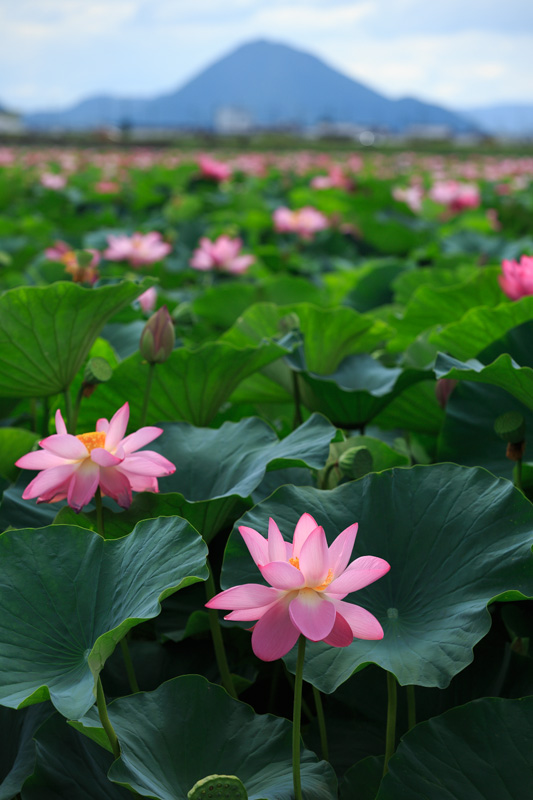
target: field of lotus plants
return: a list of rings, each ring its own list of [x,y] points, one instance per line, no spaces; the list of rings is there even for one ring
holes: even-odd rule
[[[533,773],[533,460],[527,441],[533,429],[533,158],[402,153],[187,153],[169,150],[3,148],[0,158],[0,800],[117,800],[134,795],[165,800],[519,800],[530,796]]]

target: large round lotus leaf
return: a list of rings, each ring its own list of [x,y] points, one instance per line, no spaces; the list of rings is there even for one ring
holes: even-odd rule
[[[141,693],[117,700],[109,705],[109,715],[121,746],[121,755],[109,772],[109,779],[136,790],[139,794],[164,800],[186,800],[188,791],[201,779],[213,774],[234,775],[245,784],[249,800],[293,800],[291,724],[288,720],[270,715],[256,715],[250,706],[230,698],[223,688],[208,682],[201,676],[189,675],[168,681],[151,693]],[[337,797],[336,779],[331,765],[319,761],[310,751],[302,750],[302,787],[305,800],[332,800]],[[81,721],[89,725],[99,724],[92,711],[89,720]]]
[[[176,472],[171,476],[160,479],[160,489],[166,492],[179,492],[189,501],[199,501],[236,495],[246,498],[259,485],[268,469],[297,466],[307,466],[317,469],[324,465],[328,457],[330,443],[336,433],[335,429],[322,415],[314,414],[281,442],[270,426],[259,418],[247,418],[236,423],[226,422],[219,429],[198,428],[187,423],[173,423],[163,424],[164,434],[151,445],[176,464]]]
[[[321,375],[309,371],[305,362],[303,349],[286,357],[286,361],[297,372],[302,402],[311,410],[322,413],[338,426],[350,428],[363,427],[367,424],[396,397],[408,387],[427,378],[429,373],[420,370],[385,367],[377,360],[366,354],[357,354],[346,357],[333,374]]]
[[[432,334],[430,340],[438,349],[446,352],[457,359],[466,360],[474,357],[505,335],[514,328],[533,319],[533,296],[528,296],[514,302],[505,302],[495,308],[480,307],[471,309],[457,322],[447,325],[441,330]]]
[[[128,790],[110,782],[106,775],[113,760],[112,754],[88,738],[75,731],[63,718],[56,714],[39,729],[35,737],[36,762],[34,774],[25,782],[21,795],[23,800],[126,800],[132,796]]]
[[[155,617],[160,611],[160,601],[178,589],[208,577],[205,562],[206,546],[197,532],[179,516],[141,522],[127,538],[108,541],[85,529],[58,525],[42,529],[9,531],[0,536],[0,560],[2,564],[2,582],[0,586],[0,675],[0,704],[14,708],[50,699],[62,714],[74,719],[84,714],[94,702],[95,681],[108,657],[129,629],[143,620]]]
[[[418,725],[403,738],[396,753],[389,762],[389,772],[384,778],[377,796],[377,800],[457,800],[523,800],[531,795],[533,771],[533,697],[517,700],[486,698],[477,700]]]
[[[239,523],[266,534],[269,516],[275,520],[288,541],[301,514],[308,511],[325,530],[329,543],[350,524],[360,523],[353,556],[372,555],[386,559],[391,565],[390,572],[375,583],[344,598],[368,609],[379,619],[385,630],[381,641],[355,640],[348,648],[338,649],[322,643],[308,643],[304,678],[325,692],[332,692],[358,668],[373,661],[396,675],[401,684],[446,687],[452,678],[473,660],[472,648],[491,628],[487,604],[496,596],[506,592],[509,598],[533,595],[533,507],[510,483],[482,470],[443,464],[385,471],[323,492],[309,487],[283,487],[242,517]],[[260,574],[236,528],[229,539],[221,580],[223,588],[244,583],[261,583]],[[295,667],[295,649],[286,658],[291,670]]]
[[[54,712],[49,703],[19,710],[0,708],[0,728],[2,735],[2,746],[0,750],[0,800],[10,800],[19,792],[26,778],[33,773],[35,761],[35,748],[33,739],[36,729]]]
[[[168,420],[185,420],[199,426],[208,425],[224,402],[243,379],[286,353],[287,349],[273,342],[239,349],[223,342],[208,342],[196,350],[176,349],[165,363],[156,365],[146,420],[148,424]],[[99,386],[96,393],[82,403],[78,424],[78,430],[94,430],[95,420],[103,416],[109,417],[123,404],[125,396],[129,399],[131,416],[130,421],[131,430],[140,426],[143,401],[143,389],[148,376],[149,366],[138,353],[124,360],[115,371],[110,381]]]
[[[523,414],[526,424],[526,440],[533,429],[533,415],[526,387],[530,380],[533,364],[531,341],[533,334],[533,322],[528,322],[509,331],[480,354],[478,363],[493,364],[476,373],[472,372],[453,390],[446,407],[446,415],[439,442],[438,455],[441,460],[453,460],[469,465],[481,465],[499,475],[511,478],[514,464],[505,455],[506,443],[500,439],[494,431],[494,423],[497,417],[508,411],[515,410]],[[497,377],[499,385],[473,382],[472,377],[483,380]],[[522,370],[512,365],[511,360],[522,366]],[[458,370],[456,375],[466,377],[466,373]],[[522,384],[522,378],[526,379],[526,384]],[[503,355],[503,361],[497,357]],[[520,400],[527,400],[526,405]],[[513,387],[517,390],[513,395]]]
[[[103,326],[114,314],[129,304],[151,284],[146,281],[142,283],[124,283],[92,289],[83,288],[73,283],[61,282],[45,287],[22,287],[5,292],[0,298],[0,395],[14,397],[35,397],[52,395],[64,391],[70,384]]]

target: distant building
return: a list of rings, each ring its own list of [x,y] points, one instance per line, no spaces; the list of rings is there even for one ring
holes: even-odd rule
[[[244,134],[251,131],[253,124],[251,113],[244,109],[230,106],[223,106],[216,109],[214,125],[215,132],[222,135]]]
[[[438,124],[414,124],[408,126],[404,132],[404,137],[410,139],[433,141],[446,141],[452,139],[454,135],[454,133],[449,126]]]
[[[0,134],[18,134],[22,132],[24,128],[20,115],[10,111],[0,106]]]

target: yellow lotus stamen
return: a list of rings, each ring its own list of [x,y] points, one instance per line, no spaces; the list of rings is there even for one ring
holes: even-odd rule
[[[106,435],[105,432],[98,432],[89,432],[81,434],[76,437],[84,444],[87,449],[89,453],[96,448],[104,448],[105,446]]]
[[[333,579],[333,573],[331,569],[329,569],[328,572],[327,576],[324,582],[318,586],[314,587],[315,591],[322,591],[326,589],[329,585]]]
[[[299,561],[298,557],[292,557],[289,559],[289,563],[294,566],[298,569],[300,569],[299,565]]]

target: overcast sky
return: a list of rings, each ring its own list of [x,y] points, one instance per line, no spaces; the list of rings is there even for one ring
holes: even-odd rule
[[[0,0],[0,103],[22,111],[64,107],[90,95],[104,93],[132,97],[153,96],[178,87],[209,64],[241,44],[260,37],[282,42],[322,57],[330,65],[390,97],[415,96],[459,109],[504,102],[533,103],[533,0],[318,0]]]

